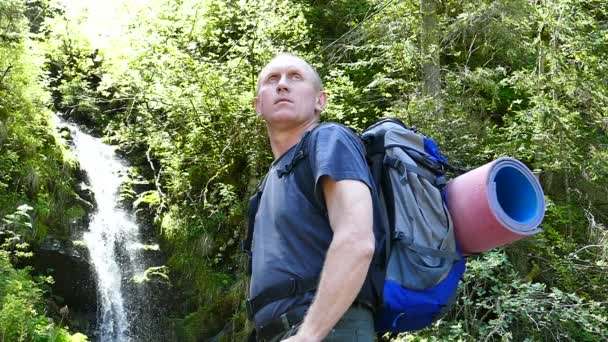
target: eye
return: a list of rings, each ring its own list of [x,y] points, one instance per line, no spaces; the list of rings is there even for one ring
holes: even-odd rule
[[[302,80],[302,78],[301,74],[297,73],[292,73],[291,78],[295,80]]]
[[[277,74],[270,74],[266,79],[267,81],[272,82],[277,81],[279,79],[279,75]]]

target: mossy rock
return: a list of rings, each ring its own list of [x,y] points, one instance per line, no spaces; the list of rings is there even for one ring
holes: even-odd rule
[[[95,209],[95,195],[91,187],[85,182],[81,182],[76,186],[75,193],[75,199],[87,207],[91,211]]]
[[[119,191],[119,201],[122,206],[130,210],[134,208],[137,208],[134,202],[139,201],[137,204],[148,201],[149,199],[141,200],[141,196],[150,196],[150,191],[156,190],[153,181],[146,180],[143,176],[139,174],[139,169],[135,167],[131,167],[129,171],[127,180],[121,184]],[[148,208],[149,204],[145,207]]]
[[[132,278],[132,281],[137,284],[141,284],[153,282],[154,283],[159,283],[170,286],[170,279],[168,274],[169,270],[168,267],[163,265],[164,266],[150,267],[145,270],[142,275],[137,275]]]
[[[130,210],[133,206],[133,202],[137,199],[137,195],[135,192],[132,188],[129,182],[122,183],[119,189],[119,195],[118,193],[119,202],[122,206]]]
[[[233,331],[232,324],[227,322],[225,318],[230,317],[234,314],[234,309],[240,304],[240,298],[235,300],[229,293],[223,292],[224,297],[218,298],[207,305],[198,309],[198,310],[187,315],[183,319],[175,320],[176,333],[180,341],[199,341],[203,340],[226,341],[230,341],[237,332]]]
[[[153,181],[151,181],[143,179],[134,179],[129,182],[131,187],[135,193],[140,194],[147,191],[155,190],[155,186]]]
[[[88,255],[89,251],[86,242],[83,240],[71,240],[73,249],[82,254],[83,255]]]
[[[76,220],[80,220],[84,218],[88,215],[88,213],[82,206],[78,205],[74,205],[70,207],[65,211],[65,216],[67,220],[72,221]]]
[[[60,137],[69,142],[73,141],[73,137],[70,131],[67,127],[63,127],[59,129],[59,133]]]
[[[152,208],[156,206],[160,203],[160,198],[159,193],[155,190],[150,190],[142,193],[139,196],[133,203],[133,208],[139,209]]]
[[[63,225],[69,229],[69,233],[65,236],[72,234],[81,232],[88,227],[89,221],[89,214],[93,208],[85,208],[84,205],[76,204],[71,206],[64,212],[63,219]]]

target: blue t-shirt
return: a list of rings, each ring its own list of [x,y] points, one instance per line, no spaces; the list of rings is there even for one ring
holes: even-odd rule
[[[297,163],[295,167],[310,167],[313,180],[306,182],[296,180],[296,172],[291,172],[279,178],[279,172],[294,159],[297,145],[287,151],[271,165],[262,194],[255,220],[250,298],[254,297],[267,287],[294,279],[303,279],[320,275],[326,254],[332,239],[333,234],[325,208],[323,192],[319,181],[322,176],[328,176],[337,181],[349,179],[361,181],[369,187],[374,198],[374,232],[376,236],[376,255],[383,246],[384,233],[380,225],[376,188],[365,159],[364,147],[358,137],[346,127],[333,123],[323,124],[312,131],[307,142],[307,155]],[[311,304],[315,293],[309,293],[298,297],[278,300],[267,305],[258,311],[254,320],[258,327],[297,306]],[[314,190],[301,188],[306,184],[314,184]],[[370,274],[365,283],[370,283]]]

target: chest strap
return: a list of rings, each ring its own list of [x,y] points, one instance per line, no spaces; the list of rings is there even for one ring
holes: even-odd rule
[[[288,298],[295,297],[315,290],[318,286],[319,277],[313,277],[305,279],[297,279],[293,278],[286,282],[276,284],[265,289],[253,298],[248,300],[246,304],[248,317],[252,321],[257,312],[266,305],[278,300]]]

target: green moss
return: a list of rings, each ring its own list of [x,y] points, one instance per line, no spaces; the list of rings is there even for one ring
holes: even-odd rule
[[[201,324],[203,320],[204,313],[196,311],[188,315],[184,318],[175,320],[175,328],[177,337],[179,341],[189,342],[192,341],[197,341],[200,334],[201,328]]]
[[[72,243],[74,247],[78,249],[87,248],[86,242],[82,240],[72,240]]]
[[[62,130],[60,134],[60,137],[66,140],[71,140],[72,138],[72,137],[71,133],[67,130]]]
[[[160,249],[159,245],[155,244],[151,245],[152,244],[146,244],[142,246],[142,250],[147,251],[159,251]]]
[[[131,203],[135,200],[137,196],[135,192],[132,188],[130,182],[126,182],[122,184],[121,185],[119,189],[119,201],[124,204],[125,203]]]
[[[80,333],[76,333],[72,335],[70,335],[68,341],[71,342],[84,342],[88,341],[88,340],[87,336]]]
[[[153,281],[157,281],[165,283],[170,283],[170,279],[168,274],[169,270],[167,266],[160,266],[156,267],[151,267],[145,270],[143,274],[139,275],[135,275],[132,279],[132,281],[139,284],[148,282]]]
[[[147,207],[149,208],[154,206],[160,203],[160,198],[158,192],[155,190],[150,190],[144,192],[137,198],[133,204],[134,209],[135,208]]]
[[[65,218],[70,221],[79,220],[83,219],[87,214],[87,212],[82,206],[78,205],[73,205],[68,208],[65,212]]]

